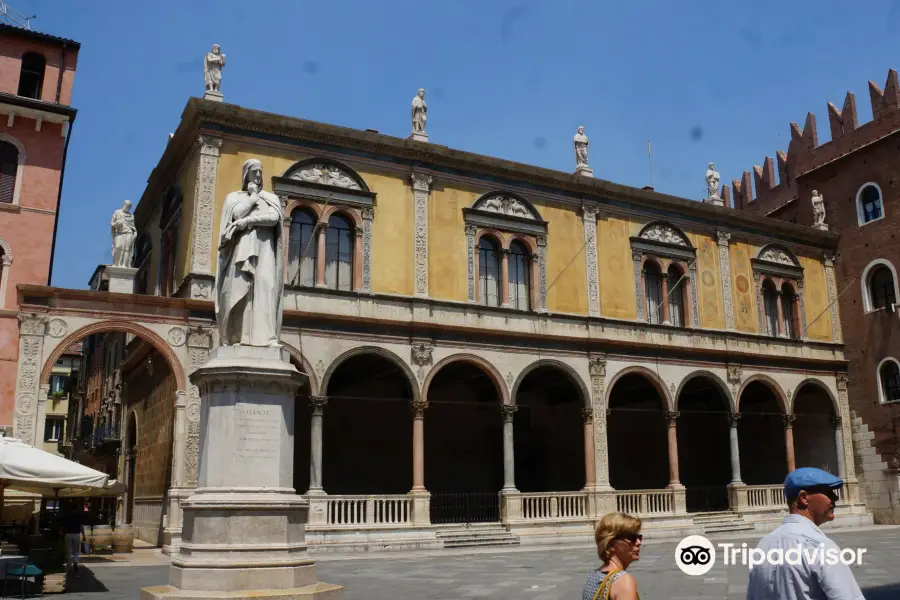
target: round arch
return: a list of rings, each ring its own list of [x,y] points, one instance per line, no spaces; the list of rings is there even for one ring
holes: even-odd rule
[[[639,374],[646,378],[648,381],[656,390],[665,403],[665,410],[673,412],[675,404],[670,392],[666,387],[659,376],[647,367],[639,366],[629,366],[614,375],[606,387],[606,392],[604,400],[604,404],[607,408],[610,402],[613,389],[616,383],[623,377],[630,374]]]
[[[510,395],[512,400],[512,404],[516,404],[516,398],[521,384],[530,372],[542,367],[554,367],[559,369],[564,372],[569,379],[581,393],[584,400],[585,407],[591,407],[591,398],[587,386],[576,370],[569,365],[561,361],[554,359],[540,359],[528,365],[519,375],[513,385]]]
[[[640,231],[637,237],[651,240],[652,241],[661,241],[655,232],[649,233],[654,229],[659,229],[663,232],[673,233],[681,238],[682,244],[678,244],[690,248],[694,248],[693,244],[690,242],[690,238],[686,235],[682,229],[669,222],[661,220],[657,220],[646,224]],[[666,243],[674,243],[667,240]],[[677,244],[679,242],[673,242]]]
[[[344,217],[354,228],[361,228],[363,225],[361,221],[361,216],[354,210],[347,208],[332,205],[323,209],[320,218],[320,223],[326,223],[334,216]]]
[[[370,191],[364,179],[353,169],[347,165],[335,159],[323,157],[312,157],[295,163],[285,171],[282,177],[303,180],[298,176],[305,166],[320,165],[326,167],[332,167],[351,179],[359,186],[362,191]]]
[[[790,266],[799,267],[801,266],[795,254],[785,246],[778,244],[766,244],[759,249],[755,258],[757,260],[770,263],[774,262],[786,265],[785,260],[790,261]]]
[[[13,258],[13,254],[10,245],[0,236],[0,249],[2,249],[4,264],[8,265],[12,263]]]
[[[806,386],[810,386],[815,387],[824,392],[831,402],[832,407],[835,415],[841,415],[840,406],[836,397],[823,381],[814,377],[809,377],[799,383],[794,390],[792,395],[789,399],[789,406],[792,413],[794,412],[794,403],[800,391]]]
[[[122,320],[110,320],[97,322],[80,328],[60,340],[45,362],[41,372],[41,383],[49,379],[51,371],[56,362],[70,345],[93,334],[109,332],[124,332],[137,336],[149,343],[167,361],[168,365],[175,377],[177,390],[187,390],[187,379],[182,365],[169,344],[153,331],[134,322]]]
[[[327,394],[331,378],[335,371],[347,360],[354,357],[367,354],[373,354],[384,358],[390,361],[402,370],[406,378],[411,390],[414,403],[420,401],[422,396],[414,374],[412,370],[399,356],[388,350],[374,346],[363,346],[345,352],[336,358],[329,366],[326,370],[317,389]]]
[[[892,263],[888,260],[883,258],[877,258],[868,263],[860,276],[861,294],[863,302],[864,312],[873,312],[873,300],[870,288],[870,276],[875,269],[880,266],[884,266],[888,268],[892,276],[895,293],[897,295],[898,285],[898,277],[896,269]]]
[[[133,407],[128,413],[125,419],[126,426],[125,429],[125,435],[126,439],[123,446],[126,450],[137,446],[137,433],[139,426],[139,421],[136,410]],[[134,425],[134,439],[129,439],[129,433],[131,430],[129,426],[133,421]]]
[[[728,404],[731,412],[736,412],[736,404],[731,392],[726,384],[718,375],[706,370],[699,370],[691,373],[684,377],[677,389],[675,396],[675,406],[678,411],[679,402],[684,388],[690,381],[699,377],[705,378],[711,381],[720,392],[722,393]]]
[[[890,362],[896,365],[899,371],[900,369],[900,361],[892,357],[889,356],[882,359],[877,365],[875,371],[876,384],[879,403],[881,405],[897,401],[886,398],[882,376],[882,368],[886,363]]]
[[[446,357],[440,361],[431,369],[426,377],[422,387],[421,398],[428,398],[428,392],[430,385],[433,380],[435,375],[445,366],[457,362],[466,362],[482,369],[493,383],[502,404],[515,404],[510,398],[508,390],[502,377],[495,367],[486,360],[475,355],[465,353],[463,354],[456,354]]]
[[[879,184],[873,181],[868,181],[860,186],[857,191],[855,198],[855,204],[858,220],[858,225],[861,226],[883,219],[885,216],[885,204],[883,192]],[[873,187],[877,190],[879,198],[881,215],[868,221],[865,220],[865,213],[862,201],[862,192],[869,187]]]
[[[294,360],[302,366],[304,373],[307,377],[309,382],[310,394],[314,396],[319,395],[319,390],[318,381],[314,372],[310,364],[300,351],[282,340],[281,344]]]
[[[497,212],[495,207],[486,209],[482,207],[492,198],[507,199],[514,200],[522,204],[529,213],[533,219],[543,223],[544,221],[539,212],[532,203],[517,193],[505,190],[494,190],[480,196],[472,205],[472,210],[485,210],[488,212]]]
[[[744,392],[749,385],[754,382],[760,382],[772,391],[779,403],[782,410],[785,414],[789,414],[790,406],[786,394],[779,384],[775,380],[769,376],[761,374],[757,374],[748,378],[741,386],[737,394],[736,401],[737,412],[740,412],[740,404],[741,398]]]

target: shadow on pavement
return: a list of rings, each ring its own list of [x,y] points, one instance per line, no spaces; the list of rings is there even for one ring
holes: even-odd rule
[[[99,580],[91,569],[90,569],[81,564],[77,576],[71,572],[68,575],[66,583],[66,593],[84,593],[105,592],[110,590]]]
[[[868,588],[862,590],[866,600],[895,600],[900,597],[900,583],[896,584],[890,584],[883,586]]]

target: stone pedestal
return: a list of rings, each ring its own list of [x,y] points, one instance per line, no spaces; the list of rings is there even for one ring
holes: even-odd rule
[[[214,300],[214,290],[215,280],[214,275],[190,272],[185,277],[176,295],[183,298],[206,300]]]
[[[593,169],[589,166],[585,165],[578,165],[574,173],[576,175],[580,175],[589,177],[593,177],[594,175]]]
[[[408,138],[408,139],[416,141],[424,142],[428,142],[428,134],[425,132],[412,132]]]
[[[294,395],[303,380],[282,349],[235,346],[214,349],[208,362],[193,373],[190,381],[200,389],[200,469],[197,489],[184,503],[182,540],[179,553],[171,561],[169,585],[142,589],[142,600],[194,598],[342,598],[342,587],[317,582],[314,560],[308,556],[305,535],[309,503],[293,489],[293,449]]]
[[[812,227],[819,230],[826,231],[829,229],[828,225],[824,223],[819,223],[821,224],[813,224]]]
[[[728,486],[729,504],[731,510],[736,511],[746,510],[749,506],[749,501],[748,492],[745,484],[741,482],[739,483],[730,483]]]
[[[105,265],[104,272],[108,281],[108,291],[114,293],[134,294],[134,282],[137,269],[129,267]]]
[[[424,491],[410,491],[409,495],[411,502],[411,520],[414,525],[430,525],[430,492]]]
[[[207,90],[204,95],[204,100],[210,100],[218,102],[223,102],[223,96],[221,92],[215,91]]]
[[[704,202],[716,206],[724,206],[724,203],[721,197],[717,196],[713,196],[705,199]]]

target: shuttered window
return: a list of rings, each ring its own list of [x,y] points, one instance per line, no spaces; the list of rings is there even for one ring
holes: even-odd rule
[[[15,146],[7,142],[0,142],[0,203],[12,203],[14,199],[18,162],[18,151]]]

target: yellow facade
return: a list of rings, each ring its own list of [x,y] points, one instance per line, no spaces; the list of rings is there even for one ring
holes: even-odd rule
[[[635,292],[634,269],[630,239],[640,228],[640,224],[629,220],[601,216],[597,224],[598,233],[597,238],[598,273],[601,308],[601,314],[608,317],[634,320],[637,315]]]
[[[726,328],[723,292],[721,282],[721,268],[719,262],[718,247],[716,241],[707,236],[685,232],[696,249],[696,279],[698,306],[698,315],[701,328],[722,329]]]
[[[797,258],[804,270],[804,297],[807,322],[807,337],[812,340],[821,341],[832,341],[832,327],[824,265],[818,260],[801,256]]]
[[[759,333],[759,321],[753,272],[750,259],[754,256],[758,249],[745,243],[732,241],[730,245],[730,264],[732,279],[732,295],[734,303],[734,314],[735,330],[750,333]]]
[[[371,244],[371,291],[408,297],[414,294],[414,195],[407,176],[344,160],[347,165],[356,170],[376,197]],[[479,197],[496,188],[446,181],[436,177],[428,201],[428,242],[429,296],[435,300],[466,302],[468,293],[466,236],[463,209],[471,207]],[[583,219],[577,207],[530,199],[543,220],[548,222],[546,257],[547,309],[552,313],[585,315],[589,313]],[[642,227],[654,219],[601,213],[597,223],[597,258],[600,310],[602,317],[631,320],[637,316],[634,267],[630,237],[638,235]],[[315,155],[227,141],[222,145],[217,171],[213,239],[218,239],[219,217],[226,194],[241,188],[241,167],[244,161],[253,157],[262,160],[266,187],[271,186],[271,177],[283,175],[293,164]],[[726,329],[719,248],[713,237],[688,230],[684,231],[697,251],[696,288],[700,328],[720,330]],[[735,330],[746,333],[759,334],[759,319],[751,260],[760,248],[732,237],[729,250]],[[826,341],[832,338],[823,263],[816,259],[801,258],[805,273],[804,293],[808,320],[818,317],[808,332],[810,339]],[[196,153],[188,158],[179,180],[184,196],[184,216],[193,214],[198,157]],[[179,282],[188,273],[192,218],[184,218],[176,275]],[[217,250],[213,244],[209,261],[215,270]],[[151,279],[155,279],[158,266],[151,264]]]
[[[179,224],[178,245],[176,252],[175,284],[176,290],[190,269],[190,251],[193,222],[187,215],[193,215],[199,155],[195,150],[180,173],[178,184],[182,193],[183,201],[182,217]]]
[[[547,305],[550,312],[568,313],[584,315],[588,313],[586,283],[586,264],[584,254],[584,231],[582,217],[573,208],[553,206],[535,202],[535,206],[544,220],[549,222],[546,255]]]

